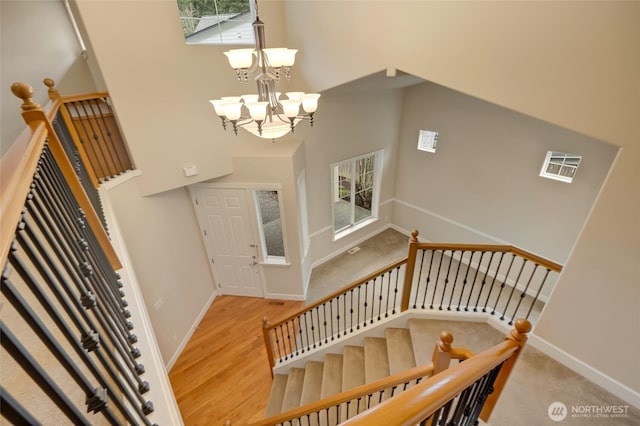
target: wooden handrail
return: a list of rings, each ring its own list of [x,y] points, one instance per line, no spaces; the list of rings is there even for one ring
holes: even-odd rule
[[[405,257],[393,263],[377,270],[360,279],[357,280],[341,289],[336,291],[309,305],[305,305],[298,313],[289,316],[281,320],[270,325],[268,329],[273,329],[279,325],[294,319],[306,311],[310,311],[326,302],[331,300],[370,280],[396,268],[407,262],[407,258]]]
[[[372,394],[424,377],[429,376],[433,373],[434,367],[432,363],[424,366],[418,366],[406,371],[366,384],[362,385],[313,403],[284,412],[266,419],[251,423],[251,426],[264,426],[278,424],[293,419],[330,408]]]
[[[51,124],[49,117],[56,112],[54,108],[59,107],[60,102],[54,102],[52,110],[45,112],[40,105],[32,101],[33,89],[26,83],[19,82],[12,85],[12,92],[24,102],[21,106],[23,111],[22,115],[29,129],[23,132],[18,140],[10,149],[6,156],[2,157],[2,193],[0,194],[2,202],[2,231],[1,249],[2,259],[6,259],[13,237],[13,233],[25,200],[21,194],[27,194],[45,140],[47,140],[52,154],[79,205],[83,209],[86,221],[93,231],[107,258],[114,270],[122,269],[122,265],[99,218],[80,183],[59,139]]]
[[[379,424],[403,426],[415,425],[427,418],[473,383],[478,380],[497,366],[508,360],[519,352],[526,342],[527,338],[526,334],[531,330],[531,324],[526,320],[520,319],[515,322],[515,329],[503,342],[476,355],[462,363],[456,365],[438,374],[394,397],[340,424],[349,425],[363,425]],[[499,383],[501,377],[508,376],[510,370],[503,374],[504,366],[495,383]]]
[[[453,336],[449,331],[443,331],[440,335],[440,340],[434,344],[434,352],[431,364],[416,367],[351,389],[329,397],[279,414],[251,424],[251,426],[263,426],[283,423],[289,420],[325,410],[359,398],[364,398],[382,391],[408,383],[418,379],[433,375],[445,370],[449,365],[451,359],[466,359],[474,355],[466,348],[452,348]]]
[[[508,253],[512,253],[546,268],[557,273],[562,270],[562,265],[511,245],[470,244],[450,243],[417,243],[415,248],[426,250],[443,250],[466,251],[504,252]]]
[[[25,198],[33,179],[33,173],[39,160],[41,152],[48,135],[45,121],[31,121],[0,161],[0,257],[3,261],[7,258],[16,228],[25,202]]]

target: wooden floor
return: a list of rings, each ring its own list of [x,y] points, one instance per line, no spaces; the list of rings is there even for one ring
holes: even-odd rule
[[[187,345],[169,373],[170,379],[185,425],[223,425],[225,421],[231,420],[233,426],[245,425],[252,420],[263,418],[272,381],[262,335],[262,319],[266,316],[273,323],[304,307],[304,302],[267,300],[266,299],[228,296],[218,296],[204,317]]]

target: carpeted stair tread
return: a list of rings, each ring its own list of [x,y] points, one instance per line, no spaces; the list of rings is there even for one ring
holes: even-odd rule
[[[408,329],[400,328],[386,328],[385,333],[389,363],[389,368],[390,376],[410,369],[416,366],[415,356],[414,354],[410,331]]]
[[[427,365],[431,363],[433,354],[434,344],[439,340],[439,336],[442,329],[434,328],[429,320],[425,321],[413,318],[408,320],[408,325],[410,333],[416,365]]]
[[[281,413],[282,404],[284,399],[285,390],[287,383],[289,377],[285,374],[276,374],[273,381],[266,410],[265,411],[265,417],[269,417]]]
[[[366,337],[364,341],[364,362],[366,367],[365,372],[365,382],[370,383],[376,380],[390,376],[389,375],[389,360],[387,350],[387,343],[385,338],[375,337]]]
[[[291,368],[288,375],[288,379],[284,395],[281,412],[284,412],[300,406],[300,402],[305,372],[305,368]]]
[[[324,365],[321,390],[321,398],[325,398],[336,394],[342,392],[343,354],[334,354],[330,353],[325,355],[324,360]]]
[[[305,366],[305,371],[300,402],[300,406],[317,401],[321,399],[321,390],[324,366],[323,362],[315,361],[308,361]]]
[[[360,346],[352,346],[348,345],[344,347],[343,356],[342,392],[364,384],[365,380],[364,352],[364,348]]]

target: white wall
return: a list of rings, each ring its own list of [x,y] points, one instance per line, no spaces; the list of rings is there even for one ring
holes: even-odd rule
[[[132,262],[164,362],[169,365],[193,331],[201,315],[215,295],[215,287],[188,191],[182,188],[150,196],[142,197],[137,189],[137,177],[115,186],[110,185],[107,192]]]
[[[10,87],[14,82],[23,81],[34,87],[34,100],[44,106],[48,101],[47,87],[43,83],[44,78],[51,78],[56,82],[56,86],[62,95],[92,92],[96,90],[86,63],[80,54],[80,48],[62,1],[4,1],[0,1],[0,49],[2,53],[0,64],[0,156],[5,153],[18,136],[25,126],[20,114],[21,101],[11,93]]]
[[[616,147],[432,83],[427,83],[405,89],[395,193],[394,223],[405,229],[418,229],[426,240],[440,242],[511,244],[560,263],[565,262],[611,165],[617,151]],[[583,155],[578,172],[571,184],[539,177],[539,171],[548,150]],[[439,131],[438,147],[435,154],[417,150],[418,129]]]

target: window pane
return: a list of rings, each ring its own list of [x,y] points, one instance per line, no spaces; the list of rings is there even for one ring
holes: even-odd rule
[[[281,222],[279,200],[277,191],[256,191],[259,208],[261,222],[264,238],[264,246],[267,256],[274,256],[283,257],[285,256]]]
[[[252,5],[249,0],[177,0],[178,7],[185,40],[190,44],[254,44],[253,28]]]
[[[378,156],[381,152],[344,161],[332,167],[334,187],[333,205],[334,221],[334,232],[339,232],[374,216],[375,209],[374,202],[374,192],[377,169]]]

